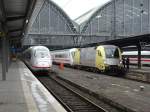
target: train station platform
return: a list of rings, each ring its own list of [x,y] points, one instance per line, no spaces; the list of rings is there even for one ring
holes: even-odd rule
[[[65,67],[64,70],[59,69],[59,67],[58,66],[54,66],[54,70],[59,77],[69,81],[70,82],[78,86],[83,90],[86,92],[88,92],[92,95],[96,96],[98,98],[105,100],[106,102],[118,107],[126,110],[129,112],[150,112],[150,85],[148,84],[135,81],[119,77],[109,76],[96,73],[86,72],[86,71],[68,68]]]
[[[140,70],[137,66],[130,66],[130,68],[127,73],[126,76],[128,78],[137,80],[146,82],[150,83],[150,67],[148,67],[142,66]]]
[[[21,62],[20,61],[16,61],[11,63],[8,73],[6,77],[6,81],[4,81],[0,80],[0,112],[66,112],[65,110],[55,99],[47,90],[35,77],[25,65]],[[0,69],[0,78],[2,74]]]

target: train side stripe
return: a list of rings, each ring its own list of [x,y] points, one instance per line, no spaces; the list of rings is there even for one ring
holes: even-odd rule
[[[129,58],[131,62],[132,61],[138,61],[138,59],[136,58]],[[141,59],[141,61],[146,62],[150,62],[150,59]]]

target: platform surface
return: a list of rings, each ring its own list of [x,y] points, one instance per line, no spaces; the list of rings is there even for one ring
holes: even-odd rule
[[[88,89],[88,90],[106,98],[109,99],[115,103],[120,105],[127,109],[129,109],[138,112],[150,112],[150,85],[148,84],[138,82],[120,78],[116,77],[103,75],[101,74],[88,72],[74,69],[68,68],[64,68],[64,70],[60,70],[58,66],[55,66],[54,69],[59,76],[68,80],[84,88]],[[144,88],[143,92],[140,87],[143,86]]]
[[[150,84],[150,67],[142,66],[140,70],[137,66],[130,66],[130,69],[126,71],[128,71],[126,75],[127,78],[134,79],[146,82],[149,82]]]
[[[142,66],[139,70],[138,66],[132,66],[134,65],[130,66],[129,72],[130,71],[140,72],[143,73],[149,73],[150,75],[150,67],[146,66]]]
[[[2,76],[1,69],[0,72],[0,112],[66,112],[64,109],[55,99],[45,88],[33,75],[30,71],[22,62],[18,61],[16,62],[14,62],[10,65],[8,73],[6,77],[6,81],[2,81],[1,76]]]

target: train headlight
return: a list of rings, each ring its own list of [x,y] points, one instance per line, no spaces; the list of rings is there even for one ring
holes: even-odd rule
[[[120,64],[122,64],[122,61],[120,59]]]
[[[107,64],[106,60],[104,60],[104,64]]]

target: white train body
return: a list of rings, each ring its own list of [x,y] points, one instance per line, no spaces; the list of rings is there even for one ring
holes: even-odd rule
[[[137,64],[138,62],[138,51],[126,51],[122,53],[122,56],[125,58],[129,57],[130,64]],[[146,65],[150,65],[150,51],[141,51],[141,64],[145,65],[144,64]]]
[[[43,46],[34,46],[32,47],[31,47],[23,52],[23,59],[24,61],[29,67],[31,69],[34,71],[49,71],[51,69],[52,65],[52,61],[49,49],[47,47]]]
[[[76,63],[76,61],[74,59],[74,53],[75,53],[77,49],[76,48],[72,48],[72,49],[63,50],[53,51],[51,53],[53,61],[54,62],[60,64],[61,63],[71,65],[75,65]]]

